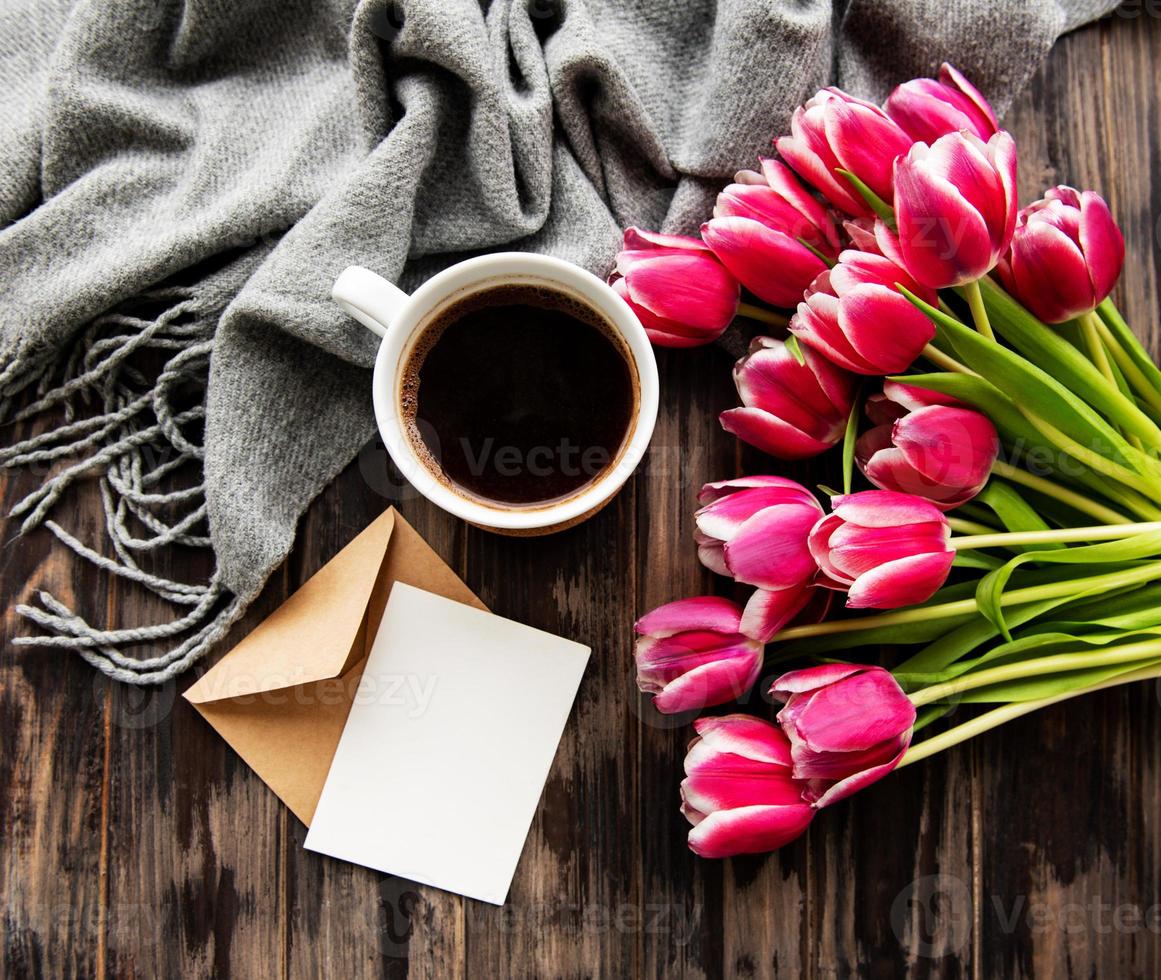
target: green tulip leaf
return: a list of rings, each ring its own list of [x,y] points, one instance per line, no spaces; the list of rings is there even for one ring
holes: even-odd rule
[[[1161,393],[1161,370],[1117,310],[1110,299],[1105,299],[1098,308],[1097,312],[1112,334],[1152,386]]]
[[[953,344],[961,361],[1001,390],[1020,393],[1020,406],[1046,422],[1080,445],[1113,461],[1144,473],[1151,473],[1149,459],[1136,450],[1095,410],[1044,370],[1013,351],[990,339],[927,303],[904,288],[899,287],[905,296],[936,323],[938,331]]]
[[[858,423],[861,406],[861,398],[857,397],[853,399],[845,430],[842,451],[842,471],[844,494],[851,494],[852,486],[856,444],[858,436]]]
[[[868,185],[853,173],[841,168],[835,168],[835,172],[845,178],[875,213],[880,218],[893,229],[895,218],[893,208],[875,193]]]
[[[992,479],[981,493],[977,495],[976,500],[991,508],[1007,530],[1011,532],[1049,530],[1049,526],[1034,508],[1030,506],[1012,485],[997,479]],[[1064,547],[1058,543],[1041,547],[1054,548]],[[1029,550],[1024,547],[1019,547],[1020,551]]]
[[[1137,533],[1129,538],[1067,548],[1027,551],[1012,558],[1001,568],[984,576],[977,586],[976,597],[981,613],[997,626],[1006,638],[1012,638],[1004,618],[1002,596],[1014,571],[1023,563],[1029,561],[1089,566],[1126,563],[1161,555],[1161,532]],[[1157,571],[1161,578],[1161,565]]]
[[[986,277],[979,283],[991,324],[1000,334],[1031,362],[1041,368],[1060,384],[1081,398],[1112,422],[1156,447],[1161,445],[1161,431],[1120,388],[1114,388],[1086,356],[1052,328],[1039,321],[997,284]]]
[[[1004,703],[1033,700],[1059,696],[1098,684],[1149,667],[1161,665],[1161,659],[1154,658],[1114,665],[1053,674],[1004,682],[965,692],[957,699],[962,703]]]

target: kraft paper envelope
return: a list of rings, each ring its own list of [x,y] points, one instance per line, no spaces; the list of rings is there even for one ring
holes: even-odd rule
[[[371,524],[183,694],[206,719],[308,827],[311,822],[393,583],[399,581],[486,611],[486,607],[393,507]]]

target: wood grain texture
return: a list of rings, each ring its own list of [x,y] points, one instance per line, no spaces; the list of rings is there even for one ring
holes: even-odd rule
[[[635,613],[680,595],[730,589],[698,566],[690,540],[694,494],[703,481],[772,467],[717,428],[715,414],[734,400],[725,353],[713,349],[661,354],[663,399],[654,447],[645,465],[611,506],[580,527],[543,539],[506,539],[465,527],[395,482],[381,447],[371,445],[308,512],[294,553],[239,629],[258,622],[391,501],[495,611],[593,645],[593,657],[550,775],[507,906],[497,909],[303,851],[304,829],[177,695],[177,685],[144,694],[110,685],[76,658],[4,645],[0,655],[0,890],[3,937],[0,977],[194,977],[887,977],[1144,976],[1161,974],[1161,688],[1151,685],[1109,693],[1031,716],[928,763],[910,768],[820,817],[802,840],[773,856],[705,863],[687,852],[676,798],[688,723],[659,717],[631,685],[631,625]],[[1062,180],[1103,190],[1123,226],[1131,255],[1117,300],[1155,352],[1161,256],[1161,162],[1156,155],[1161,36],[1153,5],[1139,4],[1062,40],[1007,120],[1020,145],[1022,196]],[[152,611],[145,599],[64,559],[42,533],[17,541],[11,523],[4,527],[0,589],[7,608],[39,586],[126,620]],[[100,505],[90,498],[72,515],[84,536],[96,536]],[[31,477],[15,473],[2,486],[5,511],[31,487]],[[787,471],[822,483],[837,481],[831,465]],[[5,640],[24,628],[9,611],[4,618]]]

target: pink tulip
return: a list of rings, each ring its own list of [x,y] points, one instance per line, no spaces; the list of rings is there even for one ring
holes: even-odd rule
[[[634,626],[639,636],[636,645],[637,684],[641,690],[654,695],[653,703],[660,712],[668,714],[698,709],[735,700],[754,686],[763,664],[763,644],[742,632],[742,608],[727,599],[707,596],[683,599],[661,606],[642,617]]]
[[[898,765],[910,744],[916,709],[890,673],[881,667],[855,664],[828,664],[785,674],[774,682],[769,694],[786,704],[776,716],[790,742],[794,777],[806,783],[802,797],[819,808],[828,806],[883,777]]]
[[[994,112],[985,98],[959,71],[945,62],[941,67],[938,80],[927,78],[913,79],[897,87],[888,98],[885,107],[886,113],[914,140],[930,144],[945,134],[967,130],[986,142],[1000,127]]]
[[[1009,251],[998,265],[999,275],[1008,291],[1036,316],[1046,323],[1060,323],[1090,312],[1107,297],[1119,277],[1125,256],[1124,239],[1105,201],[1093,191],[1080,192],[1062,185],[1049,190],[1045,197],[1020,211]]]
[[[617,255],[615,272],[610,278],[611,285],[636,313],[652,342],[657,346],[690,347],[711,343],[722,333],[735,316],[740,295],[738,283],[704,243],[697,239],[630,228],[624,232],[624,249]]]
[[[807,544],[807,535],[825,512],[812,493],[792,480],[775,476],[750,476],[706,484],[699,494],[700,509],[695,513],[696,536],[700,560],[711,570],[734,578],[739,582],[773,590],[802,586],[814,579],[817,567]]]
[[[820,275],[811,285],[788,328],[801,341],[845,369],[862,375],[883,375],[905,371],[916,359],[934,335],[933,322],[894,287],[899,283],[934,303],[934,293],[917,284],[906,271],[885,256],[850,250],[842,252],[836,266]]]
[[[794,306],[810,282],[827,266],[804,242],[832,258],[839,253],[838,237],[834,224],[822,205],[809,195],[786,166],[771,159],[762,160],[762,174],[744,170],[719,194],[712,219],[701,227],[702,238],[727,268],[755,296],[778,307]]]
[[[948,545],[951,530],[942,512],[930,502],[914,495],[884,490],[872,490],[834,497],[832,513],[818,522],[807,539],[810,550],[825,578],[819,582],[848,592],[846,607],[889,609],[924,602],[944,584],[956,553]]]
[[[954,132],[940,137],[931,145],[919,141],[895,163],[895,216],[902,261],[915,280],[935,289],[968,283],[987,275],[1007,249],[1016,223],[1016,154],[1014,141],[1006,131],[998,131],[986,143],[972,132]]]
[[[878,107],[832,87],[821,91],[794,112],[791,123],[791,135],[775,140],[778,152],[803,180],[815,187],[839,210],[851,215],[870,215],[871,210],[849,181],[835,171],[840,169],[854,174],[882,199],[889,202],[892,196],[893,166],[896,157],[908,151],[912,139]]]
[[[882,394],[869,398],[865,409],[876,426],[862,435],[856,443],[856,458],[862,472],[877,488],[922,496],[945,511],[971,500],[986,484],[999,449],[997,431],[987,416],[953,399],[900,383],[885,382]]]
[[[693,724],[698,735],[690,744],[685,761],[686,777],[681,784],[682,812],[693,826],[688,837],[689,848],[701,857],[718,858],[776,850],[803,834],[816,810],[802,798],[802,788],[792,777],[791,743],[781,729],[769,722],[745,715],[736,714],[719,717],[702,717]]]
[[[792,460],[818,455],[842,439],[851,407],[854,383],[851,376],[809,348],[802,349],[804,363],[800,363],[782,341],[757,336],[752,343],[749,351],[734,367],[734,380],[744,407],[726,410],[719,417],[723,428],[759,449],[781,459]]]

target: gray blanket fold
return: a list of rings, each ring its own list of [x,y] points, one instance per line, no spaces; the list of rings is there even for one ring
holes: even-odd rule
[[[46,593],[25,611],[44,631],[31,641],[74,649],[107,674],[133,683],[159,683],[188,666],[219,640],[289,551],[303,509],[373,433],[368,386],[376,339],[329,302],[330,285],[346,264],[364,264],[409,289],[447,264],[481,250],[512,248],[548,252],[605,273],[626,224],[682,231],[695,229],[724,179],[768,150],[795,105],[829,82],[877,100],[899,81],[956,62],[1003,111],[1062,31],[1109,11],[1111,0],[961,0],[470,0],[166,0],[8,0],[0,18],[0,421],[41,417],[37,436],[7,428],[4,466],[44,466],[44,484],[17,512],[25,528],[45,524],[73,552],[160,595],[176,609],[173,620],[112,631]],[[104,540],[83,540],[68,524],[70,494],[97,476],[107,516]],[[213,551],[204,582],[175,582],[156,571],[165,549],[200,547]]]

